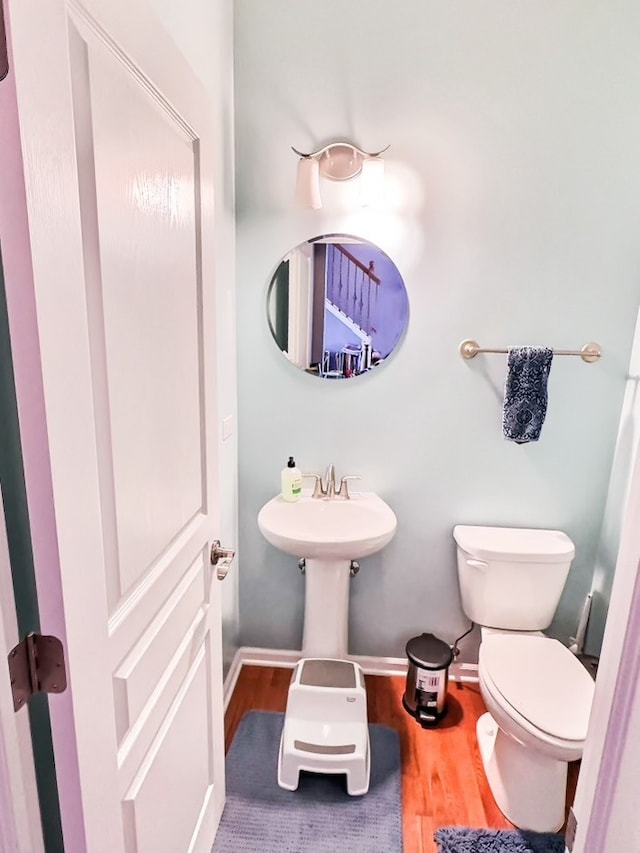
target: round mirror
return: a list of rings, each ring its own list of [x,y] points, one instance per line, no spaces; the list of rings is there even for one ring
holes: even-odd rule
[[[296,247],[284,257],[278,266],[268,289],[267,304],[269,325],[275,342],[286,357],[300,369],[326,379],[350,378],[372,370],[385,361],[397,346],[407,326],[409,310],[407,292],[401,276],[393,261],[377,246],[359,238],[342,234],[334,234],[314,238]]]

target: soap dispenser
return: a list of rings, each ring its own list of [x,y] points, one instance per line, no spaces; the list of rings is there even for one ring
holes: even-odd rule
[[[281,476],[281,496],[285,501],[294,502],[299,500],[301,496],[302,482],[302,475],[300,470],[296,465],[294,457],[289,457],[287,465],[282,469]]]

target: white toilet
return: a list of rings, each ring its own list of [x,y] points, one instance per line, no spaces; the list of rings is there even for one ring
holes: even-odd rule
[[[482,629],[479,657],[479,679],[481,692],[488,711],[477,722],[477,737],[485,773],[495,799],[502,813],[519,828],[555,833],[564,823],[567,763],[582,757],[595,684],[579,660],[563,644],[540,633],[551,624],[576,549],[567,535],[559,531],[457,525],[454,529],[462,604],[466,615]]]

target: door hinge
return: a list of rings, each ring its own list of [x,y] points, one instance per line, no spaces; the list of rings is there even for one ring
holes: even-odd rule
[[[9,672],[15,712],[19,710],[37,693],[62,693],[67,685],[63,645],[57,637],[31,633],[8,653]]]
[[[572,807],[571,807],[568,814],[565,835],[565,846],[569,853],[572,853],[575,841],[577,829],[577,820]]]

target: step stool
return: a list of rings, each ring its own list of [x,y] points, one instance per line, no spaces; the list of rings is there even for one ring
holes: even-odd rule
[[[353,796],[366,794],[369,788],[370,766],[370,748],[364,675],[359,665],[349,661],[314,658],[306,658],[299,661],[291,679],[278,759],[278,785],[290,791],[297,790],[300,770],[330,774],[346,773],[348,794]]]

